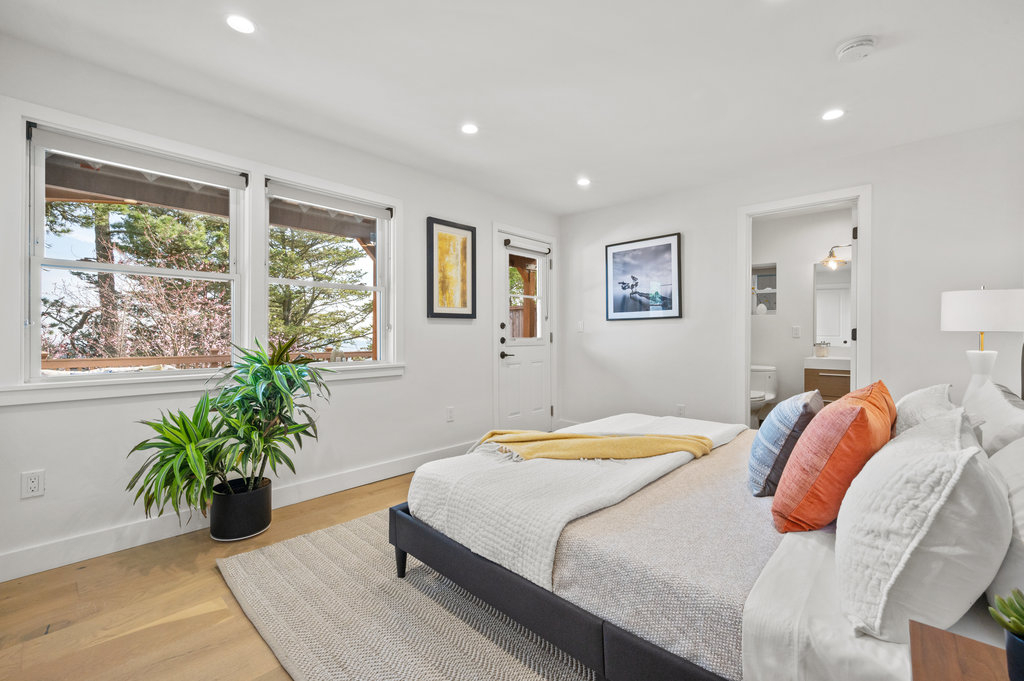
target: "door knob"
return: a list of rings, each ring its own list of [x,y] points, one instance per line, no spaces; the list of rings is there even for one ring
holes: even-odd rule
[[[508,357],[514,357],[515,355],[511,353],[506,353],[505,351],[501,351],[503,352],[500,352],[499,356],[502,360]]]

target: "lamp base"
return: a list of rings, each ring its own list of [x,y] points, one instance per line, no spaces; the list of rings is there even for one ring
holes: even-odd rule
[[[997,351],[982,351],[968,350],[966,353],[969,366],[970,366],[972,375],[965,391],[964,396],[964,401],[975,390],[986,382],[991,380],[991,376],[998,353]]]

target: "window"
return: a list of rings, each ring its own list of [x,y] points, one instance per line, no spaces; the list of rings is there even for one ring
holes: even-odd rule
[[[32,133],[33,218],[30,346],[32,350],[31,376],[133,372],[218,367],[229,362],[235,320],[238,278],[233,253],[233,207],[246,179],[237,174],[36,128]]]
[[[247,215],[262,215],[263,192],[247,191],[247,174],[30,126],[31,219],[29,303],[26,337],[28,378],[44,382],[62,377],[210,372],[231,363],[232,346],[252,346],[253,337],[277,341],[298,335],[298,350],[326,362],[360,362],[337,376],[400,375],[396,360],[391,255],[392,208],[277,181],[266,180],[266,222],[248,220]]]
[[[268,184],[268,312],[269,338],[276,339],[298,336],[298,347],[305,353],[333,362],[390,360],[389,323],[386,316],[387,287],[386,226],[390,224],[390,209],[312,191],[271,180]]]

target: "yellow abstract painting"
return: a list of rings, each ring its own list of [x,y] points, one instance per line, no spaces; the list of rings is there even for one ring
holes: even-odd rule
[[[468,237],[439,230],[436,234],[436,305],[441,308],[466,308],[468,299]]]

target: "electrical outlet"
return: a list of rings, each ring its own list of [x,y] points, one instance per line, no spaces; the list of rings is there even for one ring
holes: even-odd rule
[[[794,325],[791,330],[792,332],[792,338],[797,339],[801,337],[801,327],[798,325]]]
[[[585,331],[584,322],[583,320],[578,320],[577,323],[576,330],[578,333],[582,333]]]
[[[446,406],[446,422],[454,422],[455,418],[454,407],[452,406]]]
[[[680,418],[685,417],[686,404],[676,404],[675,416]]]
[[[41,496],[45,493],[45,470],[21,472],[21,498],[27,498]]]

